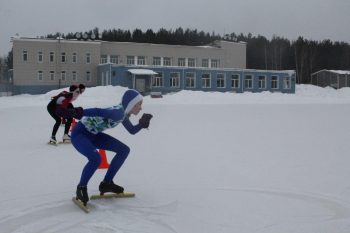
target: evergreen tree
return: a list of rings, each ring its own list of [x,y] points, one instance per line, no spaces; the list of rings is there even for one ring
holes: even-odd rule
[[[252,69],[277,70],[295,70],[297,75],[297,83],[310,83],[311,74],[322,69],[350,70],[350,44],[343,42],[333,42],[329,40],[317,41],[310,40],[300,37],[294,41],[279,37],[274,35],[270,41],[265,37],[260,35],[255,36],[250,33],[246,35],[233,33],[227,34],[223,36],[218,35],[214,32],[210,33],[187,28],[185,31],[181,26],[173,31],[162,28],[155,32],[149,28],[145,33],[140,29],[135,29],[132,33],[128,30],[115,29],[111,30],[104,30],[101,34],[98,28],[82,33],[90,35],[94,34],[98,36],[102,35],[101,40],[108,41],[133,42],[179,45],[186,45],[195,46],[212,44],[216,40],[226,40],[234,42],[238,42],[242,41],[247,43],[247,68]],[[57,32],[54,34],[50,34],[45,37],[50,38],[55,38],[60,37],[70,39],[75,38],[76,33],[69,33],[66,35]],[[12,63],[12,58],[9,53],[7,60]]]

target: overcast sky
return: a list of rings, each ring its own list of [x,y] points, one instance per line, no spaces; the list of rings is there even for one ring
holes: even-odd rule
[[[151,29],[156,32],[161,28],[169,29],[175,29],[179,27],[202,30],[209,33],[214,32],[221,35],[228,33],[242,33],[246,34],[250,32],[254,35],[260,34],[270,39],[273,34],[293,40],[300,36],[307,39],[318,40],[330,39],[334,41],[344,41],[350,43],[350,0],[172,0],[49,0],[0,0],[0,56],[7,55],[11,48],[10,38],[17,33],[21,36],[28,37],[36,37],[58,32],[65,33],[90,30],[97,27],[102,31],[106,29],[128,29],[132,31],[136,28],[143,30]]]

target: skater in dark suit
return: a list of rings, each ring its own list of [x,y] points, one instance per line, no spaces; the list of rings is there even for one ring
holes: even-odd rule
[[[69,91],[63,91],[57,95],[53,97],[47,106],[47,109],[49,113],[55,121],[49,143],[51,143],[56,144],[57,142],[56,138],[56,134],[61,123],[64,122],[65,126],[63,138],[63,141],[69,141],[70,143],[70,137],[68,134],[70,128],[72,123],[72,117],[64,118],[60,114],[61,110],[65,108],[70,109],[74,109],[72,102],[77,99],[79,95],[85,91],[85,86],[82,84],[78,85],[80,86],[72,85],[69,87]]]

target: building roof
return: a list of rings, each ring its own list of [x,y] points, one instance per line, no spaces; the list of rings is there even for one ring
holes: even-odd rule
[[[350,74],[350,71],[342,70],[328,70],[331,72],[339,74]]]
[[[157,73],[152,70],[148,69],[129,69],[128,72],[132,73],[130,74],[139,75],[156,75]]]
[[[350,71],[344,70],[332,70],[322,69],[324,70],[320,70],[311,74],[312,75],[319,74],[317,73],[324,72],[329,72],[339,74],[346,74],[350,75]]]

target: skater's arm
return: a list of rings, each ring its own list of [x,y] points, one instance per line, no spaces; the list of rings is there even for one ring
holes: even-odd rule
[[[55,112],[57,116],[64,118],[76,118],[80,119],[82,117],[77,117],[77,110],[73,108],[68,108],[61,106],[58,105],[56,108],[56,112]]]
[[[119,121],[119,120],[123,119],[124,115],[123,112],[119,111],[115,109],[110,109],[94,108],[90,108],[88,109],[84,109],[83,114],[83,116],[91,117],[95,117],[96,116],[111,119],[115,121]]]
[[[140,125],[140,124],[135,125],[135,126],[130,122],[129,118],[126,117],[122,123],[125,128],[126,128],[129,133],[133,135],[139,132],[142,128]]]

